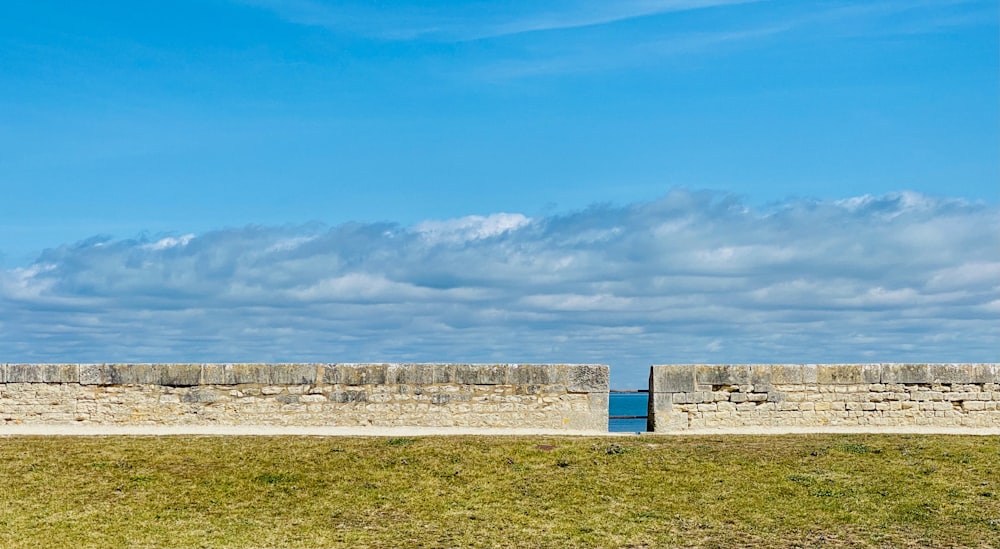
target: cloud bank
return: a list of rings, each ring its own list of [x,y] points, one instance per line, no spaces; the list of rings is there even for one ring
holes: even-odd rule
[[[616,384],[640,386],[650,363],[689,362],[993,361],[1000,359],[1000,210],[995,206],[907,193],[833,201],[792,201],[757,209],[730,195],[677,190],[656,201],[626,205],[595,205],[580,212],[532,218],[508,213],[424,222],[408,227],[390,223],[239,228],[155,239],[118,240],[100,237],[44,251],[32,265],[0,272],[0,356],[1,361],[405,361],[598,362],[611,364]]]

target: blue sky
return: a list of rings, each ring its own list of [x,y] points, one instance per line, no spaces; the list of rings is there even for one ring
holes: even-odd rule
[[[0,4],[0,356],[7,361],[320,360],[593,361],[610,363],[621,383],[636,384],[649,362],[998,360],[1000,150],[998,8],[993,1],[753,2],[707,1],[525,2],[328,2],[317,0],[217,0],[154,2],[13,1]]]

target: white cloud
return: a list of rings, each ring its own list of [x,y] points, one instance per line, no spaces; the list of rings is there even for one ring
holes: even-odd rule
[[[0,272],[0,347],[3,361],[58,361],[291,360],[598,361],[613,364],[618,384],[642,385],[648,363],[705,360],[724,362],[902,360],[943,361],[999,360],[1000,214],[994,206],[906,193],[832,201],[795,201],[757,210],[728,195],[675,190],[658,201],[620,206],[603,205],[568,214],[531,218],[514,212],[419,223],[411,227],[383,224],[228,229],[153,241],[94,239],[45,251],[32,266]]]
[[[186,246],[195,236],[194,234],[187,234],[180,237],[166,237],[152,243],[140,245],[141,249],[157,251],[166,249]],[[104,246],[103,242],[95,244],[98,246]]]
[[[461,242],[488,238],[501,235],[518,229],[530,223],[531,219],[521,214],[499,213],[486,216],[470,216],[444,221],[424,221],[414,226],[413,230],[425,237],[429,242]]]

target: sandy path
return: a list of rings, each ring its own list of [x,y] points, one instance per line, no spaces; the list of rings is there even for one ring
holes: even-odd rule
[[[385,437],[459,435],[496,436],[549,436],[553,435],[570,436],[635,436],[635,433],[610,433],[598,431],[577,431],[546,429],[516,429],[453,427],[449,428],[414,427],[332,427],[272,426],[134,425],[49,424],[0,425],[0,436],[161,436],[165,435],[240,436],[275,436],[284,435],[307,436],[362,436]],[[762,435],[828,433],[855,434],[863,433],[876,434],[931,434],[1000,436],[1000,427],[977,428],[912,426],[908,427],[846,426],[842,427],[754,427],[693,430],[659,435],[645,434],[641,436],[740,435]]]

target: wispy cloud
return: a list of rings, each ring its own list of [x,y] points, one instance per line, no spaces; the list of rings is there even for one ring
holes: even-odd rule
[[[694,23],[688,27],[658,26],[649,32],[636,32],[625,37],[594,39],[590,35],[574,41],[571,37],[540,48],[525,47],[522,51],[482,63],[473,70],[477,76],[490,81],[507,81],[525,78],[606,71],[653,65],[667,59],[755,47],[770,40],[839,40],[850,37],[921,35],[972,25],[995,24],[995,8],[983,6],[981,2],[909,2],[884,1],[864,4],[832,4],[816,9],[778,9],[772,14],[767,13],[766,3],[751,17],[741,18],[731,14],[727,17]]]
[[[685,11],[737,4],[757,2],[762,0],[646,0],[642,1],[594,2],[577,3],[570,9],[559,12],[541,13],[487,27],[479,34],[466,38],[489,38],[536,32],[583,28],[590,27],[667,13]]]
[[[554,76],[634,68],[645,66],[671,58],[698,54],[762,40],[793,30],[796,25],[789,23],[778,25],[771,25],[758,28],[732,31],[675,33],[667,36],[626,43],[614,48],[609,48],[603,44],[584,43],[567,51],[553,52],[543,55],[530,55],[494,61],[477,66],[472,72],[479,78],[489,81],[508,81],[541,76]]]
[[[599,361],[617,366],[620,383],[640,383],[644,366],[654,362],[690,361],[997,360],[1000,340],[996,322],[1000,300],[1000,213],[995,206],[907,193],[833,201],[793,201],[758,210],[731,196],[707,192],[674,191],[658,201],[624,206],[598,205],[576,213],[534,218],[512,214],[424,222],[410,227],[388,224],[350,224],[334,227],[252,227],[149,240],[94,240],[47,250],[29,267],[0,271],[0,361],[324,360]]]
[[[762,0],[626,0],[614,2],[582,1],[508,3],[490,6],[453,4],[446,9],[427,6],[398,6],[391,10],[384,10],[365,4],[324,3],[318,0],[238,0],[243,3],[271,10],[280,17],[292,23],[322,27],[390,40],[426,39],[448,41],[461,41],[494,38],[530,33],[586,28],[661,14],[736,4],[758,2]]]
[[[497,81],[632,68],[660,62],[667,58],[745,47],[772,37],[799,33],[802,40],[842,39],[846,37],[925,34],[967,25],[995,24],[995,8],[980,2],[927,1],[923,2],[880,1],[862,4],[839,2],[821,5],[768,3],[761,0],[628,0],[616,2],[574,1],[507,3],[489,5],[450,3],[444,6],[399,4],[377,7],[369,4],[329,3],[318,0],[237,0],[269,10],[291,23],[326,28],[338,33],[348,33],[386,41],[462,42],[510,38],[486,53],[477,50],[471,72],[480,79]],[[727,9],[721,16],[687,20],[681,25],[670,19],[661,19],[620,32],[603,32],[598,27],[708,8]]]

